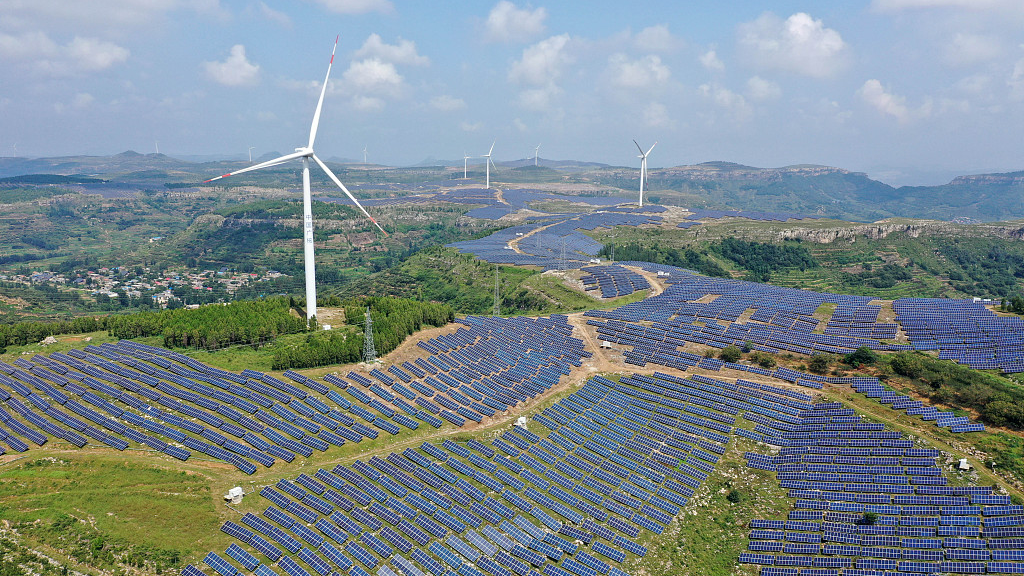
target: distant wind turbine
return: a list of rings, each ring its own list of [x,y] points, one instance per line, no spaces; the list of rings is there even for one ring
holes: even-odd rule
[[[156,154],[160,154],[159,149],[159,145],[158,141],[155,141],[155,150]]]
[[[481,156],[486,158],[486,188],[490,188],[489,181],[489,177],[490,167],[492,163],[491,160],[491,155],[493,151],[493,148],[496,142],[495,140],[490,148],[488,154]]]
[[[468,171],[468,159],[472,157],[467,155],[466,155],[465,151],[464,153],[464,179],[467,179]]]
[[[248,148],[249,162],[251,165],[252,161],[252,150],[256,147],[252,146],[249,146]]]
[[[386,237],[387,234],[377,221],[372,217],[321,159],[315,155],[313,148],[321,113],[323,102],[338,41],[337,37],[313,118],[307,146],[299,147],[292,153],[207,180],[204,183],[251,171],[274,166],[296,159],[302,159],[303,209],[303,234],[307,321],[317,315],[316,299],[313,223],[311,207],[310,173],[309,164],[312,159]]]
[[[363,163],[366,164],[367,162],[367,148],[364,144],[364,148],[363,153],[364,159]]]
[[[534,162],[535,167],[538,166],[538,159],[539,149],[541,145],[542,144],[538,144],[535,148],[535,154],[534,158],[535,164]]]
[[[657,140],[653,146],[645,153],[638,143],[634,139],[634,143],[640,152],[640,156],[638,156],[641,160],[640,182],[639,197],[639,207],[643,207],[643,195],[645,182],[647,178],[647,157],[658,143]]]
[[[13,157],[17,158],[17,145],[15,142],[12,146],[13,150]]]

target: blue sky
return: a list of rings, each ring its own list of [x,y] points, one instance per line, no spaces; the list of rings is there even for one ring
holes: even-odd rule
[[[1024,168],[1020,150],[1024,104],[1024,3],[1019,0],[708,1],[631,3],[615,1],[508,2],[344,0],[3,0],[0,4],[0,156],[38,156],[115,153],[129,149],[183,155],[245,155],[250,145],[257,156],[303,145],[335,35],[340,38],[317,143],[320,157],[361,158],[364,145],[370,161],[395,165],[485,153],[493,140],[499,161],[528,157],[539,142],[541,157],[636,165],[634,137],[644,146],[659,142],[649,161],[651,168],[720,160],[765,167],[811,162],[864,171],[893,183],[932,183],[957,173]]]

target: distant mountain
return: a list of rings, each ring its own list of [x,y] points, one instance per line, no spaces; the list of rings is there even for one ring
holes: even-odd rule
[[[944,185],[894,187],[857,172],[826,166],[802,164],[773,168],[763,168],[722,161],[650,170],[648,191],[652,201],[694,207],[723,208],[810,214],[849,220],[871,221],[892,217],[930,218],[944,220],[967,218],[984,222],[1024,218],[1024,171],[957,176]],[[188,185],[249,165],[248,158],[194,162],[162,154],[141,154],[131,150],[110,156],[71,156],[48,158],[0,158],[0,178],[33,176],[38,183],[59,181],[51,176],[84,176],[106,180],[110,186],[141,189]],[[637,169],[583,161],[539,159],[535,168],[532,157],[498,163],[491,178],[518,185],[532,181],[550,183],[566,180],[594,183],[633,191],[637,185]],[[418,169],[443,165],[461,167],[461,158],[455,161],[427,158],[416,166],[373,172],[373,182],[401,181],[406,182],[422,178]],[[294,186],[294,167],[282,166],[251,178],[239,178],[238,184]],[[351,171],[358,178],[366,178],[365,170],[349,159],[330,159],[339,175]],[[278,152],[269,152],[252,161],[259,162],[279,156]],[[482,172],[481,158],[471,160],[475,172]]]

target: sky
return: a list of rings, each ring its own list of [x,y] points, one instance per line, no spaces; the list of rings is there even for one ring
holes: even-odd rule
[[[389,165],[412,165],[429,158],[453,161],[486,153],[493,141],[496,161],[532,157],[538,143],[540,157],[638,166],[635,138],[645,149],[658,142],[648,161],[651,168],[721,160],[762,167],[820,163],[866,173],[893,184],[932,184],[959,174],[1024,169],[1020,138],[1024,117],[1024,4],[1021,0],[659,1],[562,0],[558,2],[366,0],[0,0],[0,156],[106,155],[130,150],[189,156],[256,157],[304,145],[336,36],[338,43],[316,144],[318,156],[362,160]]]

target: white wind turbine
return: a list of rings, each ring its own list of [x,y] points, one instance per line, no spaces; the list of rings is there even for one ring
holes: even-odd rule
[[[538,159],[539,149],[541,145],[542,144],[538,144],[535,148],[534,164],[536,168],[537,165],[538,167]]]
[[[367,162],[367,146],[364,145],[364,148],[363,153],[364,159],[363,163],[366,164]]]
[[[467,179],[468,171],[468,159],[472,157],[468,155],[464,152],[464,179]]]
[[[298,148],[292,153],[207,180],[205,183],[247,172],[278,165],[296,159],[302,159],[303,209],[303,235],[307,320],[315,316],[317,312],[316,303],[313,222],[311,207],[310,171],[309,167],[311,158],[366,216],[387,236],[387,234],[377,221],[372,217],[321,159],[315,155],[313,148],[321,113],[323,102],[338,41],[337,37],[313,118],[307,145]]]
[[[635,140],[633,140],[635,144],[640,152],[640,156],[638,156],[641,160],[640,184],[639,195],[639,207],[643,207],[643,195],[645,182],[647,178],[647,158],[650,153],[657,144],[657,140],[646,153],[643,150]]]
[[[490,167],[492,163],[491,160],[491,155],[493,151],[493,148],[496,142],[495,140],[490,148],[488,154],[481,156],[486,158],[486,188],[490,188],[489,181],[490,183],[489,177]]]
[[[252,146],[249,146],[248,148],[249,162],[251,165],[252,161],[252,150],[256,147]]]

